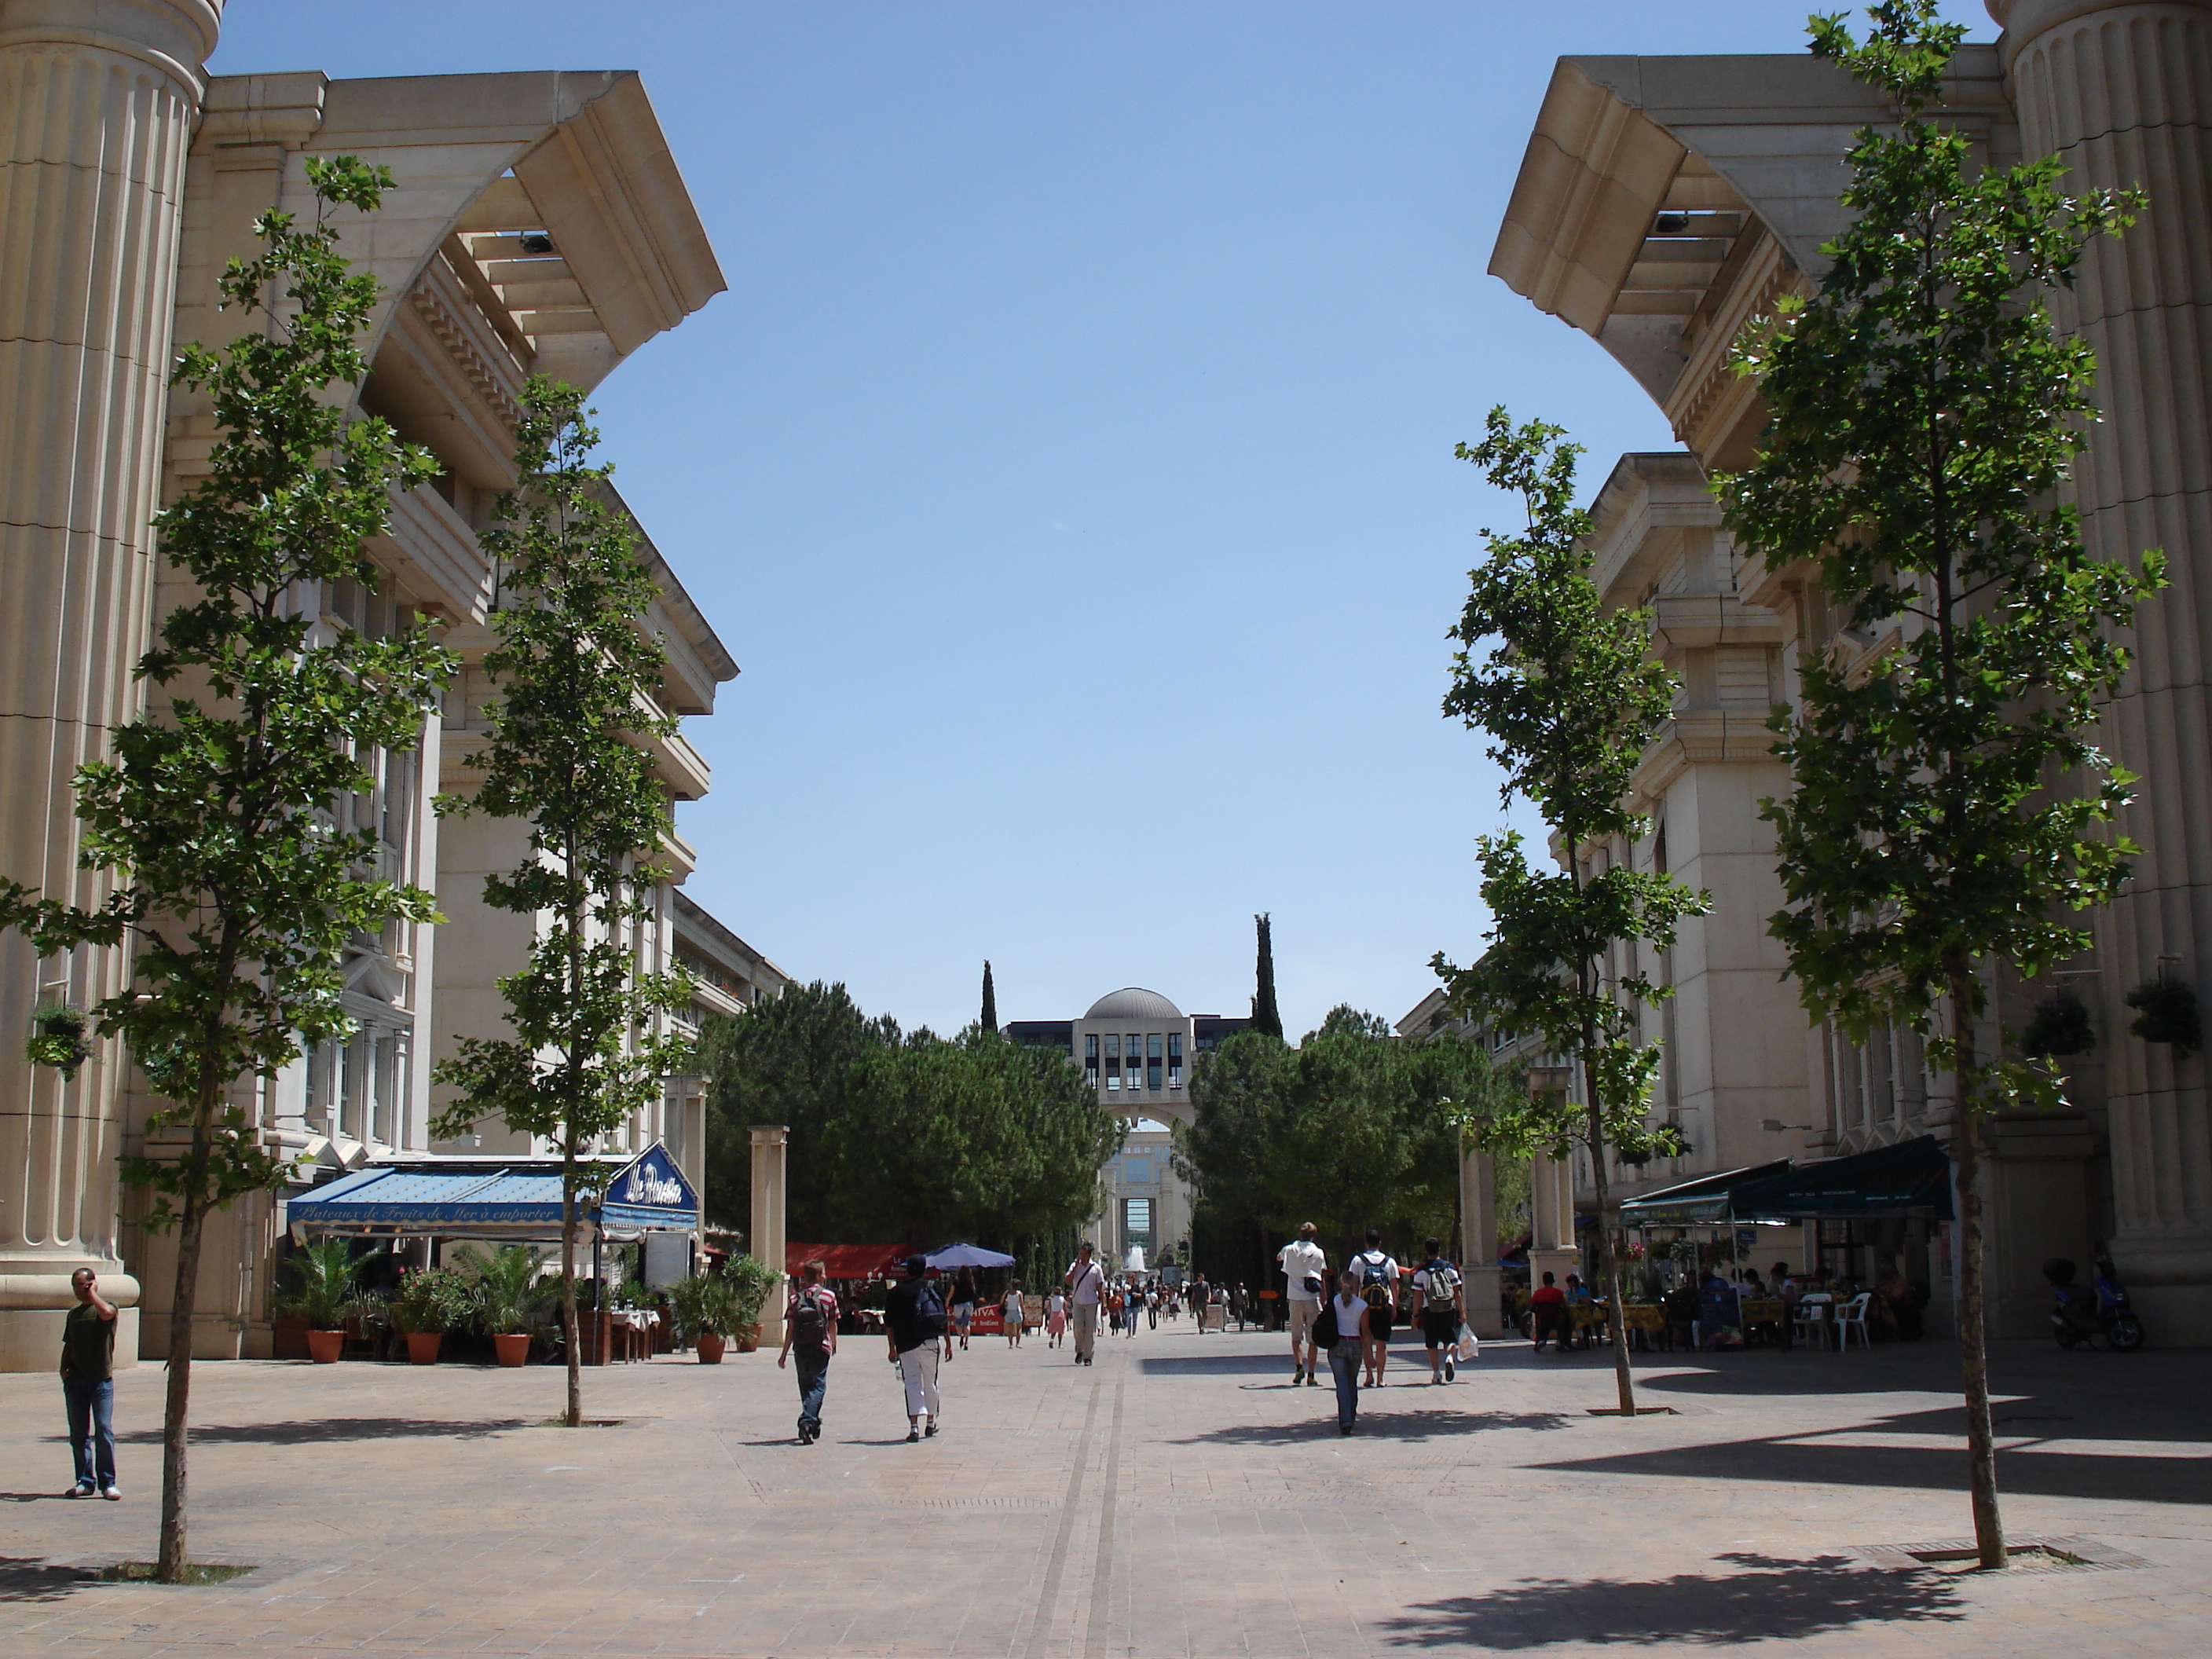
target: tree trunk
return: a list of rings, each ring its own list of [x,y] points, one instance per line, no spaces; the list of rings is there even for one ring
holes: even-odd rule
[[[197,1278],[204,1212],[196,1194],[187,1194],[179,1224],[177,1267],[171,1313],[163,1425],[164,1462],[156,1577],[160,1583],[182,1583],[188,1561],[186,1518],[188,1421],[193,1327],[197,1295]]]
[[[1589,1106],[1589,1150],[1593,1164],[1600,1278],[1607,1291],[1608,1329],[1613,1349],[1620,1413],[1626,1417],[1637,1414],[1626,1331],[1609,1215],[1609,1188],[1601,1114],[1594,1097],[1594,1080],[1585,1066],[1585,1087],[1593,1096]]]
[[[2008,1564],[1997,1494],[1992,1416],[1990,1395],[1983,1260],[1983,1202],[1980,1181],[1985,1124],[1968,1091],[1974,1062],[1968,986],[1954,975],[1950,1007],[1958,1045],[1957,1124],[1954,1144],[1959,1204],[1959,1325],[1968,1449],[1971,1504],[1979,1565],[1984,1570],[2004,1569]]]
[[[576,1235],[575,1174],[573,1143],[563,1146],[562,1306],[564,1328],[567,1380],[566,1425],[573,1429],[581,1426],[580,1381],[580,1358],[574,1273]],[[599,1299],[604,1300],[605,1285],[596,1285],[595,1291]]]

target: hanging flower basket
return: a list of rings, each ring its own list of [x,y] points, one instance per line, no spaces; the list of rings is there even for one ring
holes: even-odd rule
[[[2162,977],[2140,984],[2126,994],[2126,1004],[2140,1011],[2130,1027],[2132,1033],[2147,1042],[2172,1044],[2178,1060],[2195,1054],[2202,1043],[2201,1023],[2195,993],[2187,983]]]
[[[88,1039],[89,1020],[82,1012],[62,1004],[51,1003],[40,1006],[33,1013],[31,1035],[26,1045],[26,1056],[31,1063],[58,1070],[65,1079],[73,1080],[83,1063],[90,1058],[94,1050]]]
[[[2019,1042],[2022,1054],[2032,1058],[2074,1056],[2087,1052],[2095,1047],[2095,1035],[2087,1008],[2071,992],[2060,990],[2037,1006]]]

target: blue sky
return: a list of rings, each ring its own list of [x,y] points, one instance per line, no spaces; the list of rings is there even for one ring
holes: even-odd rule
[[[1477,528],[1512,516],[1452,451],[1496,402],[1571,428],[1593,489],[1620,451],[1674,447],[1655,407],[1594,344],[1486,276],[1491,242],[1557,55],[1801,50],[1803,9],[1772,0],[1490,4],[526,3],[230,0],[216,72],[319,68],[335,77],[556,68],[640,70],[729,278],[730,292],[623,365],[596,397],[622,488],[745,672],[690,734],[714,767],[714,792],[681,818],[702,860],[687,890],[791,973],[846,981],[866,1008],[951,1030],[974,1018],[981,960],[994,960],[1001,1018],[1067,1018],[1123,983],[1149,985],[1190,1012],[1248,1012],[1255,911],[1272,912],[1284,1019],[1295,1034],[1345,1000],[1396,1019],[1431,988],[1430,955],[1481,948],[1471,842],[1502,817],[1480,742],[1437,713]],[[1992,37],[1978,4],[1951,10]]]

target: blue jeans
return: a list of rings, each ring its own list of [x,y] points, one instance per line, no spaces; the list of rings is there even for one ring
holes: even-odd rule
[[[1328,1356],[1336,1389],[1339,1427],[1350,1426],[1356,1422],[1361,1363],[1358,1343],[1332,1346]]]
[[[799,1424],[810,1430],[819,1429],[821,1411],[826,1391],[826,1376],[830,1357],[823,1349],[793,1346],[792,1356],[800,1395]]]
[[[117,1483],[112,1415],[113,1390],[112,1380],[88,1381],[63,1378],[76,1483],[81,1486],[96,1484],[103,1489]]]

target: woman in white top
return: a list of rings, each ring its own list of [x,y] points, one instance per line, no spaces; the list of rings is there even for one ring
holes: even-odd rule
[[[1066,1302],[1065,1294],[1056,1287],[1048,1297],[1046,1304],[1046,1327],[1049,1347],[1056,1348],[1061,1346],[1066,1326]]]
[[[1360,1296],[1360,1274],[1349,1269],[1340,1275],[1338,1293],[1329,1302],[1327,1311],[1334,1317],[1336,1335],[1328,1352],[1336,1390],[1340,1434],[1352,1435],[1356,1424],[1360,1375],[1368,1339],[1370,1306]]]
[[[1002,1323],[1011,1347],[1019,1347],[1024,1334],[1024,1305],[1019,1281],[1012,1281],[1002,1301]]]

